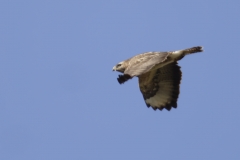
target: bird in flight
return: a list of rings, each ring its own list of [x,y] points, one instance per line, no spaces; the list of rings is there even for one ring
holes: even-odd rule
[[[130,79],[134,77],[138,77],[139,83],[139,87],[145,101],[147,107],[151,107],[155,110],[160,109],[158,110],[166,109],[170,111],[172,107],[177,109],[177,101],[180,91],[180,84],[182,73],[178,65],[177,61],[181,60],[185,55],[191,54],[204,51],[202,46],[198,46],[190,48],[181,50],[164,52],[148,52],[137,55],[124,61],[120,62],[115,66],[113,67],[113,71],[117,71],[123,73],[117,79],[120,84],[122,84]]]

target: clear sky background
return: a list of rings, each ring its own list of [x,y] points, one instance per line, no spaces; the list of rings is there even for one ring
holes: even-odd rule
[[[240,63],[240,1],[235,0],[229,1],[220,0],[216,1],[198,0],[134,0],[130,1],[90,0],[83,1],[43,0],[39,1],[27,0],[1,0],[0,5],[0,160],[7,160],[103,160],[154,160],[158,159],[173,160],[179,159],[190,160],[213,160],[240,159]],[[122,85],[118,84],[117,79],[118,73],[112,71],[112,67],[119,62],[137,54],[148,51],[169,51],[192,47],[199,45],[204,46],[204,52],[188,56],[179,62],[183,73],[181,88],[177,109],[156,111],[146,107],[138,86],[137,77]]]

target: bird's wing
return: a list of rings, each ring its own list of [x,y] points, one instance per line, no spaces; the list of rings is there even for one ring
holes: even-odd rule
[[[169,52],[148,52],[146,53],[140,54],[132,58],[129,62],[129,64],[124,73],[124,75],[128,75],[131,77],[138,76],[147,72],[151,69],[156,65],[160,63],[165,61],[169,55],[171,53]]]
[[[158,109],[162,110],[164,108],[168,109],[166,110],[171,110],[171,107],[177,108],[177,99],[178,99],[180,83],[182,74],[180,68],[177,64],[177,62],[175,62],[167,65],[159,69],[150,71],[144,74],[139,76],[139,84],[140,90],[143,95],[146,104],[149,108],[151,106],[154,110]]]

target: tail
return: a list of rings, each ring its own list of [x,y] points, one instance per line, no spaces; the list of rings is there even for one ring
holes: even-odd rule
[[[199,46],[195,47],[194,47],[182,50],[179,50],[172,52],[171,57],[172,58],[176,60],[176,61],[180,60],[186,55],[199,52],[203,52],[203,47]]]
[[[203,47],[199,46],[195,47],[189,48],[188,49],[184,49],[183,51],[185,55],[199,52],[203,52]]]

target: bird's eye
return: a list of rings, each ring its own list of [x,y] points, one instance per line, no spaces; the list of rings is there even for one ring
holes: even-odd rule
[[[122,64],[117,64],[116,68],[117,67],[120,67],[121,65]]]

